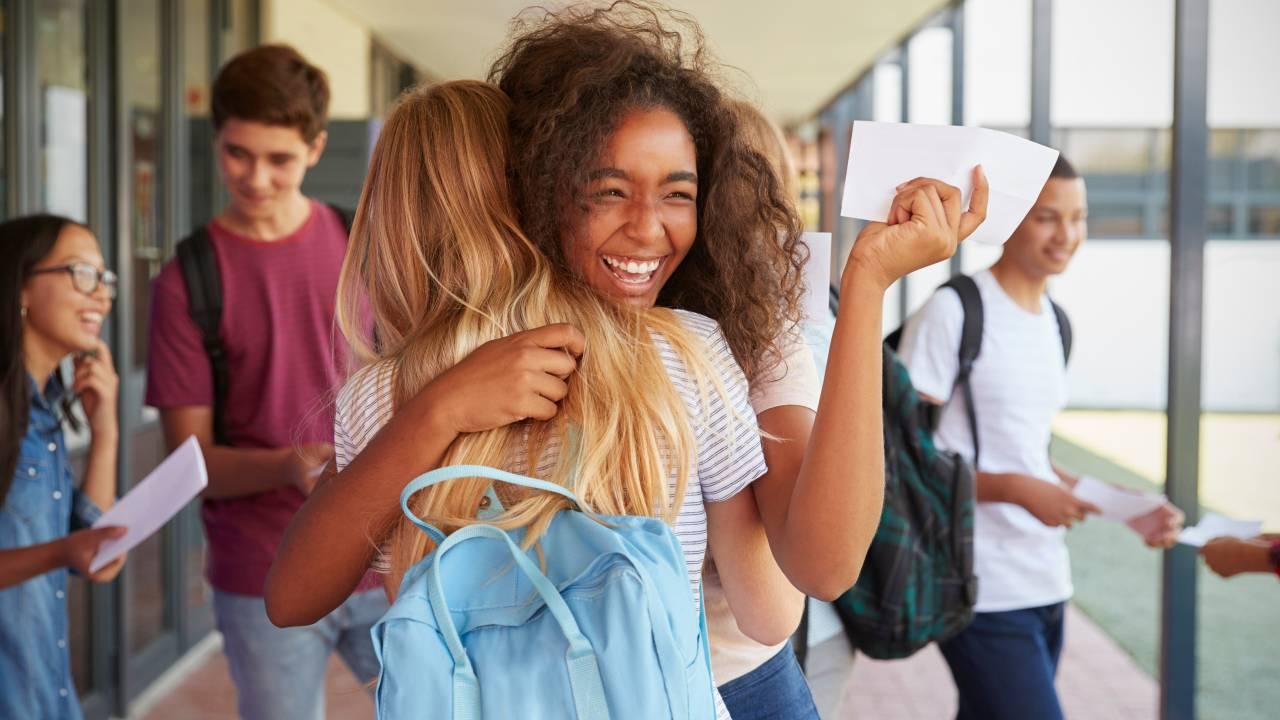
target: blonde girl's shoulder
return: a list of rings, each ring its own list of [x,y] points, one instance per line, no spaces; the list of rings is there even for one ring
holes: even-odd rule
[[[382,360],[362,367],[352,373],[339,392],[335,402],[335,424],[334,433],[335,455],[339,469],[345,466],[389,420],[394,410],[393,389],[395,366],[392,360]]]
[[[722,335],[718,322],[711,318],[695,312],[676,308],[673,313],[687,330],[702,340],[709,340]]]

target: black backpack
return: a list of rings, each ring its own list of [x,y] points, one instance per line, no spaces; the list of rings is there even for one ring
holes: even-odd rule
[[[176,250],[179,266],[188,292],[189,314],[201,332],[204,349],[209,357],[213,375],[214,403],[214,437],[216,445],[231,445],[226,433],[224,412],[229,383],[229,375],[225,347],[219,332],[223,301],[220,275],[210,236],[206,225],[201,225],[177,244]],[[353,217],[351,212],[331,204],[326,205],[339,216],[349,236]]]
[[[901,327],[886,339],[884,354],[884,384],[883,395],[886,475],[885,500],[881,520],[857,583],[834,603],[852,646],[877,659],[905,658],[931,642],[947,640],[971,622],[978,584],[973,571],[973,529],[976,494],[974,468],[955,453],[937,449],[933,439],[941,408],[920,400],[907,371],[895,354],[901,335]],[[956,290],[965,309],[956,389],[963,393],[977,454],[977,433],[969,377],[981,347],[984,313],[978,287],[969,276],[956,276],[942,286]],[[1063,311],[1053,303],[1067,355],[1071,343],[1070,326]]]

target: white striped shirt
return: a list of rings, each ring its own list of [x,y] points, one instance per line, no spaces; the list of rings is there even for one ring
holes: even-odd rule
[[[676,390],[688,405],[696,448],[684,496],[673,528],[683,549],[691,588],[697,599],[707,540],[705,503],[725,501],[767,472],[755,418],[749,401],[747,382],[716,322],[706,317],[685,311],[676,311],[684,325],[704,343],[707,361],[725,390],[725,398],[709,389],[704,407],[694,380],[666,339],[659,335],[653,338]],[[339,471],[346,467],[393,415],[393,369],[389,361],[366,366],[353,374],[337,396],[335,419],[335,462]],[[544,474],[554,466],[556,449],[554,445],[545,452],[533,474]],[[521,453],[516,455],[509,471],[529,473]],[[374,570],[386,571],[385,556],[375,561]],[[674,473],[668,478],[668,493],[674,493],[676,481]]]

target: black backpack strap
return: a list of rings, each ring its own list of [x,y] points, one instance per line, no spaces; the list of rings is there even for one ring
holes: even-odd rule
[[[1071,356],[1073,339],[1071,323],[1064,309],[1050,298],[1050,304],[1055,315],[1062,343],[1064,356],[1064,364],[1069,362]]]
[[[230,445],[226,432],[224,412],[229,382],[226,351],[219,333],[219,328],[223,304],[219,270],[208,230],[202,226],[177,244],[177,257],[187,290],[190,315],[201,332],[204,348],[209,358],[213,375],[214,403],[214,435],[216,445]]]
[[[964,313],[961,341],[959,349],[959,369],[953,390],[958,389],[962,391],[966,406],[966,411],[973,441],[974,453],[973,464],[976,472],[980,450],[976,414],[970,380],[973,366],[980,353],[984,323],[984,310],[981,296],[976,283],[971,276],[956,275],[940,287],[953,289],[959,295]]]

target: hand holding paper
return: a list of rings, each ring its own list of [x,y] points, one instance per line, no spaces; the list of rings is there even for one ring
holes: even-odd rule
[[[919,177],[935,178],[961,189],[963,206],[967,206],[973,185],[970,172],[980,164],[990,184],[990,197],[985,220],[971,236],[979,242],[997,244],[1005,242],[1021,222],[1038,197],[1058,156],[1057,151],[1006,133],[975,127],[935,126],[855,121],[853,129],[841,214],[845,216],[879,222],[889,222],[889,211],[900,184]]]
[[[1095,505],[1101,510],[1100,517],[1119,522],[1124,522],[1151,512],[1165,503],[1165,498],[1159,494],[1124,490],[1089,476],[1082,476],[1072,492],[1075,496]]]
[[[1195,547],[1201,547],[1214,538],[1223,537],[1229,537],[1242,539],[1255,537],[1261,533],[1262,524],[1261,520],[1237,520],[1212,512],[1208,512],[1202,516],[1199,523],[1195,526],[1185,528],[1178,537],[1178,542]]]
[[[207,486],[207,474],[201,450],[193,435],[174,451],[124,497],[94,523],[94,527],[122,526],[128,529],[123,536],[105,541],[100,546],[89,570],[94,573],[146,539],[166,523],[202,491]]]

